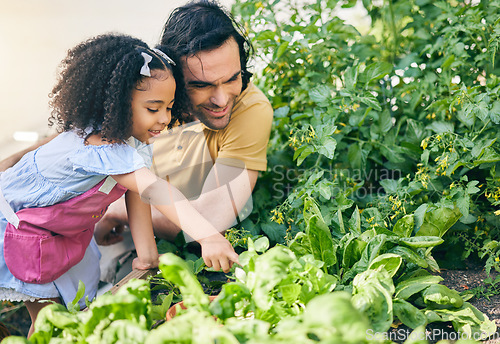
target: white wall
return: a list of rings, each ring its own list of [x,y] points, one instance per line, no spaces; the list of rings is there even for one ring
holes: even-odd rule
[[[159,39],[162,27],[172,9],[186,3],[187,0],[66,0],[0,0],[0,160],[32,143],[30,142],[18,142],[13,139],[14,132],[24,131],[37,132],[41,137],[50,133],[47,123],[49,113],[47,96],[56,80],[56,68],[68,49],[89,37],[111,31],[129,34],[140,38],[151,44],[155,44]],[[234,0],[220,0],[221,4],[230,7]]]

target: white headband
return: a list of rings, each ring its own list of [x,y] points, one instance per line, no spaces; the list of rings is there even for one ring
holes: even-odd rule
[[[149,65],[149,64],[152,60],[152,56],[145,52],[141,52],[142,57],[143,56],[144,60],[144,64],[141,68],[140,73],[141,75],[150,77],[151,75],[151,71]],[[176,65],[174,61],[166,54],[162,51],[154,48],[155,49],[151,49],[153,52],[159,55],[164,59],[170,64],[174,66]]]
[[[153,61],[152,60],[152,56],[144,52],[141,52],[142,57],[143,55],[144,60],[144,64],[141,68],[140,73],[141,75],[150,77],[151,76],[151,72],[149,66],[149,62]]]
[[[176,66],[175,62],[170,58],[167,54],[160,50],[155,48],[151,49],[151,50],[159,55],[163,58],[170,64],[174,66]]]

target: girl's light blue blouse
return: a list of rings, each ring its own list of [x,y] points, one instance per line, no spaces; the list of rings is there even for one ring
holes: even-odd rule
[[[132,172],[143,167],[150,168],[152,161],[152,145],[145,144],[133,138],[129,139],[127,144],[85,145],[84,139],[71,130],[60,134],[48,143],[31,152],[27,153],[17,164],[0,174],[0,188],[5,198],[15,212],[23,208],[49,206],[72,198],[87,191],[109,175],[123,174]],[[37,297],[54,297],[58,295],[52,283],[37,285],[22,282],[18,280],[8,271],[3,258],[3,238],[7,222],[0,212],[0,248],[1,252],[0,261],[0,287],[14,288],[23,293]]]

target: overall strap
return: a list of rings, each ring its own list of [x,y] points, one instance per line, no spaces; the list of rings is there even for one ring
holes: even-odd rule
[[[9,204],[6,200],[0,187],[0,211],[4,216],[9,223],[10,223],[17,229],[19,225],[19,219]]]

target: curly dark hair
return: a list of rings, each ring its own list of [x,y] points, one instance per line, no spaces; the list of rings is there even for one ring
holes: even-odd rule
[[[176,81],[175,102],[172,111],[172,120],[170,126],[180,119],[182,113],[186,111],[187,100],[180,68],[172,65],[162,56],[149,48],[147,44],[137,38],[120,34],[105,34],[88,39],[67,52],[66,58],[60,63],[60,74],[57,82],[49,96],[51,100],[49,104],[52,108],[49,125],[57,124],[58,131],[65,131],[74,130],[83,138],[90,133],[99,133],[105,140],[113,142],[122,142],[131,136],[132,128],[131,94],[145,76],[140,74],[141,68],[144,64],[144,59],[140,52],[146,52],[153,58],[149,65],[150,69],[168,70],[172,73]],[[179,65],[175,55],[163,46],[162,51],[168,55]]]
[[[235,21],[234,17],[228,12],[217,2],[213,0],[196,0],[177,8],[171,13],[164,26],[161,39],[161,44],[171,50],[175,51],[180,58],[195,56],[198,52],[202,51],[211,50],[219,47],[232,37],[236,40],[239,48],[243,84],[242,91],[246,88],[251,77],[252,73],[248,71],[248,60],[254,50],[249,39],[241,25]]]

